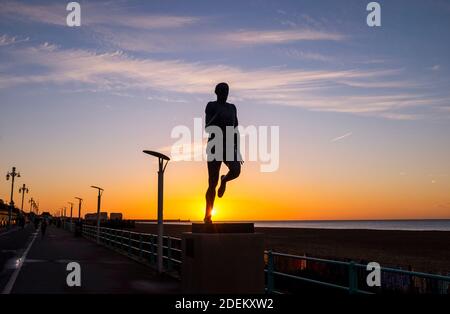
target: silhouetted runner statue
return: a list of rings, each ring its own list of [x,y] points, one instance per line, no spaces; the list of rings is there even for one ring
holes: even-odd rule
[[[218,197],[222,197],[225,192],[227,182],[233,180],[239,176],[241,169],[242,160],[239,149],[239,136],[236,132],[233,139],[233,147],[234,151],[232,160],[227,160],[226,155],[226,126],[237,127],[238,125],[237,111],[235,105],[227,102],[229,87],[227,83],[219,83],[214,90],[217,97],[217,101],[209,102],[206,107],[205,112],[206,116],[205,121],[205,128],[211,126],[217,126],[222,130],[223,138],[223,156],[220,161],[210,157],[214,153],[214,147],[211,151],[212,154],[208,156],[208,188],[206,194],[206,211],[204,221],[206,223],[212,223],[211,214],[213,207],[216,193],[216,189],[219,179],[220,170],[222,162],[227,166],[229,170],[227,174],[221,176],[221,183],[218,190]],[[208,141],[209,142],[214,138],[214,134],[210,134]]]

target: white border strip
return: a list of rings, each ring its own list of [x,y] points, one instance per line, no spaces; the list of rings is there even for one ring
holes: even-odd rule
[[[10,294],[18,276],[23,265],[27,255],[33,244],[39,232],[35,232],[33,237],[28,246],[21,257],[19,259],[19,263],[13,274],[11,276],[8,282],[2,292],[2,294]]]

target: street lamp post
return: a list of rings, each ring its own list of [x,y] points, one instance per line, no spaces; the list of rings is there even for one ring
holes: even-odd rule
[[[63,221],[63,228],[66,229],[66,216],[67,218],[66,213],[66,207],[63,207],[63,218],[64,216]]]
[[[71,207],[70,208],[70,230],[72,227],[72,216],[73,208],[73,204],[72,202],[68,202],[68,205],[69,203]]]
[[[170,159],[169,157],[163,154],[154,151],[144,150],[144,153],[158,158],[158,209],[157,216],[158,220],[157,224],[158,230],[157,258],[157,266],[158,272],[163,272],[163,186],[164,172],[168,162]]]
[[[100,216],[101,198],[102,194],[104,190],[103,188],[96,186],[92,186],[90,187],[98,190],[97,207],[97,243],[99,243],[100,233]]]
[[[9,229],[11,225],[12,215],[12,211],[14,207],[13,195],[14,193],[14,183],[16,175],[19,179],[21,173],[17,172],[16,171],[16,167],[12,167],[12,171],[7,173],[6,178],[8,181],[10,177],[12,180],[11,189],[10,206],[8,216],[8,227]]]
[[[32,197],[31,197],[29,201],[30,205],[30,214],[31,214],[33,207],[33,205],[34,201]]]
[[[21,211],[23,212],[24,200],[25,193],[28,193],[29,191],[28,187],[27,189],[25,182],[22,187],[19,189],[19,193],[23,193],[22,194]]]
[[[77,198],[79,202],[78,213],[78,221],[82,220],[81,219],[81,206],[83,199],[78,197],[75,197],[76,200]]]

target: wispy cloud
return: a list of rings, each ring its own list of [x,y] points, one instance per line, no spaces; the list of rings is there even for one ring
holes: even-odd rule
[[[157,52],[197,50],[203,51],[220,50],[232,50],[238,47],[251,47],[257,45],[279,45],[292,42],[327,40],[339,40],[344,37],[339,34],[308,30],[302,30],[294,31],[290,30],[284,31],[218,31],[200,30],[185,36],[178,33],[169,32],[162,33],[143,31],[135,31],[131,37],[128,31],[120,30],[114,30],[102,27],[97,27],[94,31],[99,34],[99,39],[109,44],[114,47],[128,51],[134,51]],[[299,58],[318,61],[332,61],[331,58],[317,53],[300,51],[292,48],[292,50],[284,50],[282,53],[292,58]]]
[[[317,61],[326,62],[330,62],[335,60],[335,58],[315,52],[306,51],[294,48],[280,48],[279,51],[285,56],[295,59],[303,59]]]
[[[118,26],[145,30],[165,28],[175,28],[184,27],[199,21],[199,17],[169,15],[147,14],[128,12],[125,15],[115,4],[108,2],[82,3],[82,26],[99,25]],[[28,4],[15,1],[6,1],[1,4],[0,14],[3,18],[16,19],[24,21],[66,26],[66,17],[68,13],[66,9],[67,2],[61,2],[57,4],[48,4],[44,5],[34,4]]]
[[[347,37],[338,33],[328,32],[306,29],[297,29],[295,30],[285,30],[275,31],[271,30],[267,31],[262,31],[244,30],[225,34],[221,37],[224,41],[241,45],[254,45],[273,44],[277,44],[301,41],[339,41],[343,40]]]
[[[61,2],[59,5],[55,4],[44,5],[34,4],[33,5],[15,1],[2,1],[1,5],[0,15],[5,19],[13,19],[31,22],[37,22],[49,24],[60,25],[66,25],[66,16],[68,12],[65,10],[67,3]]]
[[[5,34],[4,33],[1,37],[0,35],[0,46],[6,46],[29,41],[29,37],[24,38],[12,37]]]
[[[198,41],[198,35],[194,35],[189,37],[177,36],[170,34],[160,32],[138,31],[134,31],[132,37],[128,31],[120,30],[114,30],[104,27],[95,27],[93,30],[94,35],[101,44],[106,47],[110,47],[113,49],[118,49],[130,52],[147,52],[158,53],[167,52],[186,51],[189,49],[207,46]],[[195,45],[191,44],[194,42],[196,43]]]
[[[150,100],[154,100],[163,102],[174,103],[187,103],[188,101],[189,100],[179,98],[175,98],[166,96],[148,96],[147,99]]]
[[[429,68],[430,70],[435,71],[439,71],[441,67],[440,65],[433,65],[433,66]]]
[[[243,70],[238,67],[223,65],[214,65],[199,63],[190,63],[177,60],[166,60],[142,59],[134,58],[120,51],[99,54],[91,51],[79,49],[61,49],[54,45],[47,43],[38,46],[15,50],[13,53],[16,58],[43,66],[47,69],[46,73],[25,75],[12,75],[10,80],[5,79],[2,84],[16,84],[22,82],[53,82],[58,83],[74,81],[76,82],[138,87],[162,87],[173,91],[199,93],[210,91],[211,85],[220,80],[230,81],[239,90],[261,90],[292,86],[292,88],[314,84],[319,84],[328,80],[346,79],[368,77],[376,73],[355,70],[341,71],[302,71],[275,67],[252,70]]]
[[[349,133],[346,133],[343,135],[336,137],[331,140],[331,142],[336,142],[344,139],[351,136],[352,134],[352,132],[347,132]]]
[[[0,72],[0,87],[7,87],[22,84],[71,84],[76,88],[88,88],[116,92],[139,90],[157,90],[161,93],[209,94],[217,82],[226,81],[230,83],[233,95],[247,102],[264,103],[287,106],[295,106],[317,111],[338,112],[377,116],[392,119],[417,119],[417,115],[404,110],[417,107],[433,108],[448,103],[449,98],[437,98],[418,93],[393,89],[389,94],[383,94],[379,90],[361,95],[343,93],[340,81],[348,82],[370,80],[384,81],[388,79],[392,80],[401,70],[396,69],[378,70],[344,70],[346,71],[289,69],[282,67],[272,67],[252,69],[245,69],[234,66],[175,60],[160,60],[148,58],[136,58],[120,51],[103,53],[80,49],[63,49],[48,43],[37,46],[19,46],[6,49],[17,64],[38,65],[41,71],[33,74]],[[163,101],[178,102],[174,97],[166,97]],[[14,69],[13,63],[8,69]]]
[[[306,41],[340,41],[346,39],[345,35],[335,32],[329,32],[308,27],[302,28],[292,28],[285,30],[230,30],[224,31],[220,30],[212,31],[207,28],[197,28],[195,32],[190,32],[188,36],[181,35],[170,30],[176,29],[182,31],[188,27],[206,22],[210,18],[197,16],[160,14],[140,11],[123,7],[120,3],[99,1],[82,3],[82,14],[81,23],[85,31],[89,32],[100,42],[114,48],[128,51],[151,52],[162,52],[198,49],[203,50],[234,48],[238,46],[274,45]],[[1,3],[0,17],[6,19],[28,23],[39,23],[66,27],[66,3],[32,4],[15,1],[6,1]],[[314,53],[302,52],[300,57],[312,60],[324,61],[326,57]],[[155,32],[162,29],[166,32]]]
[[[169,28],[173,28],[184,27],[195,23],[199,21],[199,17],[185,16],[179,16],[157,15],[136,15],[134,16],[130,16],[126,18],[119,17],[115,24],[128,27],[135,28],[146,29]],[[97,17],[87,22],[93,24],[102,22]],[[110,16],[106,16],[103,22],[106,23],[110,23]]]
[[[423,83],[416,82],[411,80],[399,79],[394,79],[390,78],[392,79],[387,79],[382,81],[374,79],[362,80],[355,80],[351,81],[341,80],[340,83],[347,86],[351,87],[362,88],[375,88],[390,89],[407,88],[411,89],[423,86]]]

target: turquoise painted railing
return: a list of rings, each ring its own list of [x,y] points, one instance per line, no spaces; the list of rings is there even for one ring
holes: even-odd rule
[[[366,269],[367,265],[362,264],[351,261],[349,262],[325,259],[287,254],[274,252],[270,250],[264,252],[267,259],[267,266],[265,270],[267,282],[266,289],[267,293],[284,294],[275,288],[275,277],[287,278],[293,280],[315,284],[320,286],[338,289],[346,291],[351,294],[374,294],[369,288],[365,290],[358,288],[358,268]],[[348,271],[348,285],[342,285],[295,275],[277,271],[275,266],[274,257],[281,257],[291,259],[322,263],[330,265],[338,265],[347,267]],[[446,276],[398,269],[385,267],[380,267],[380,272],[393,273],[404,275],[410,277],[419,277],[419,278],[436,280],[450,283],[450,276]],[[447,283],[447,289],[450,289],[448,285]]]

